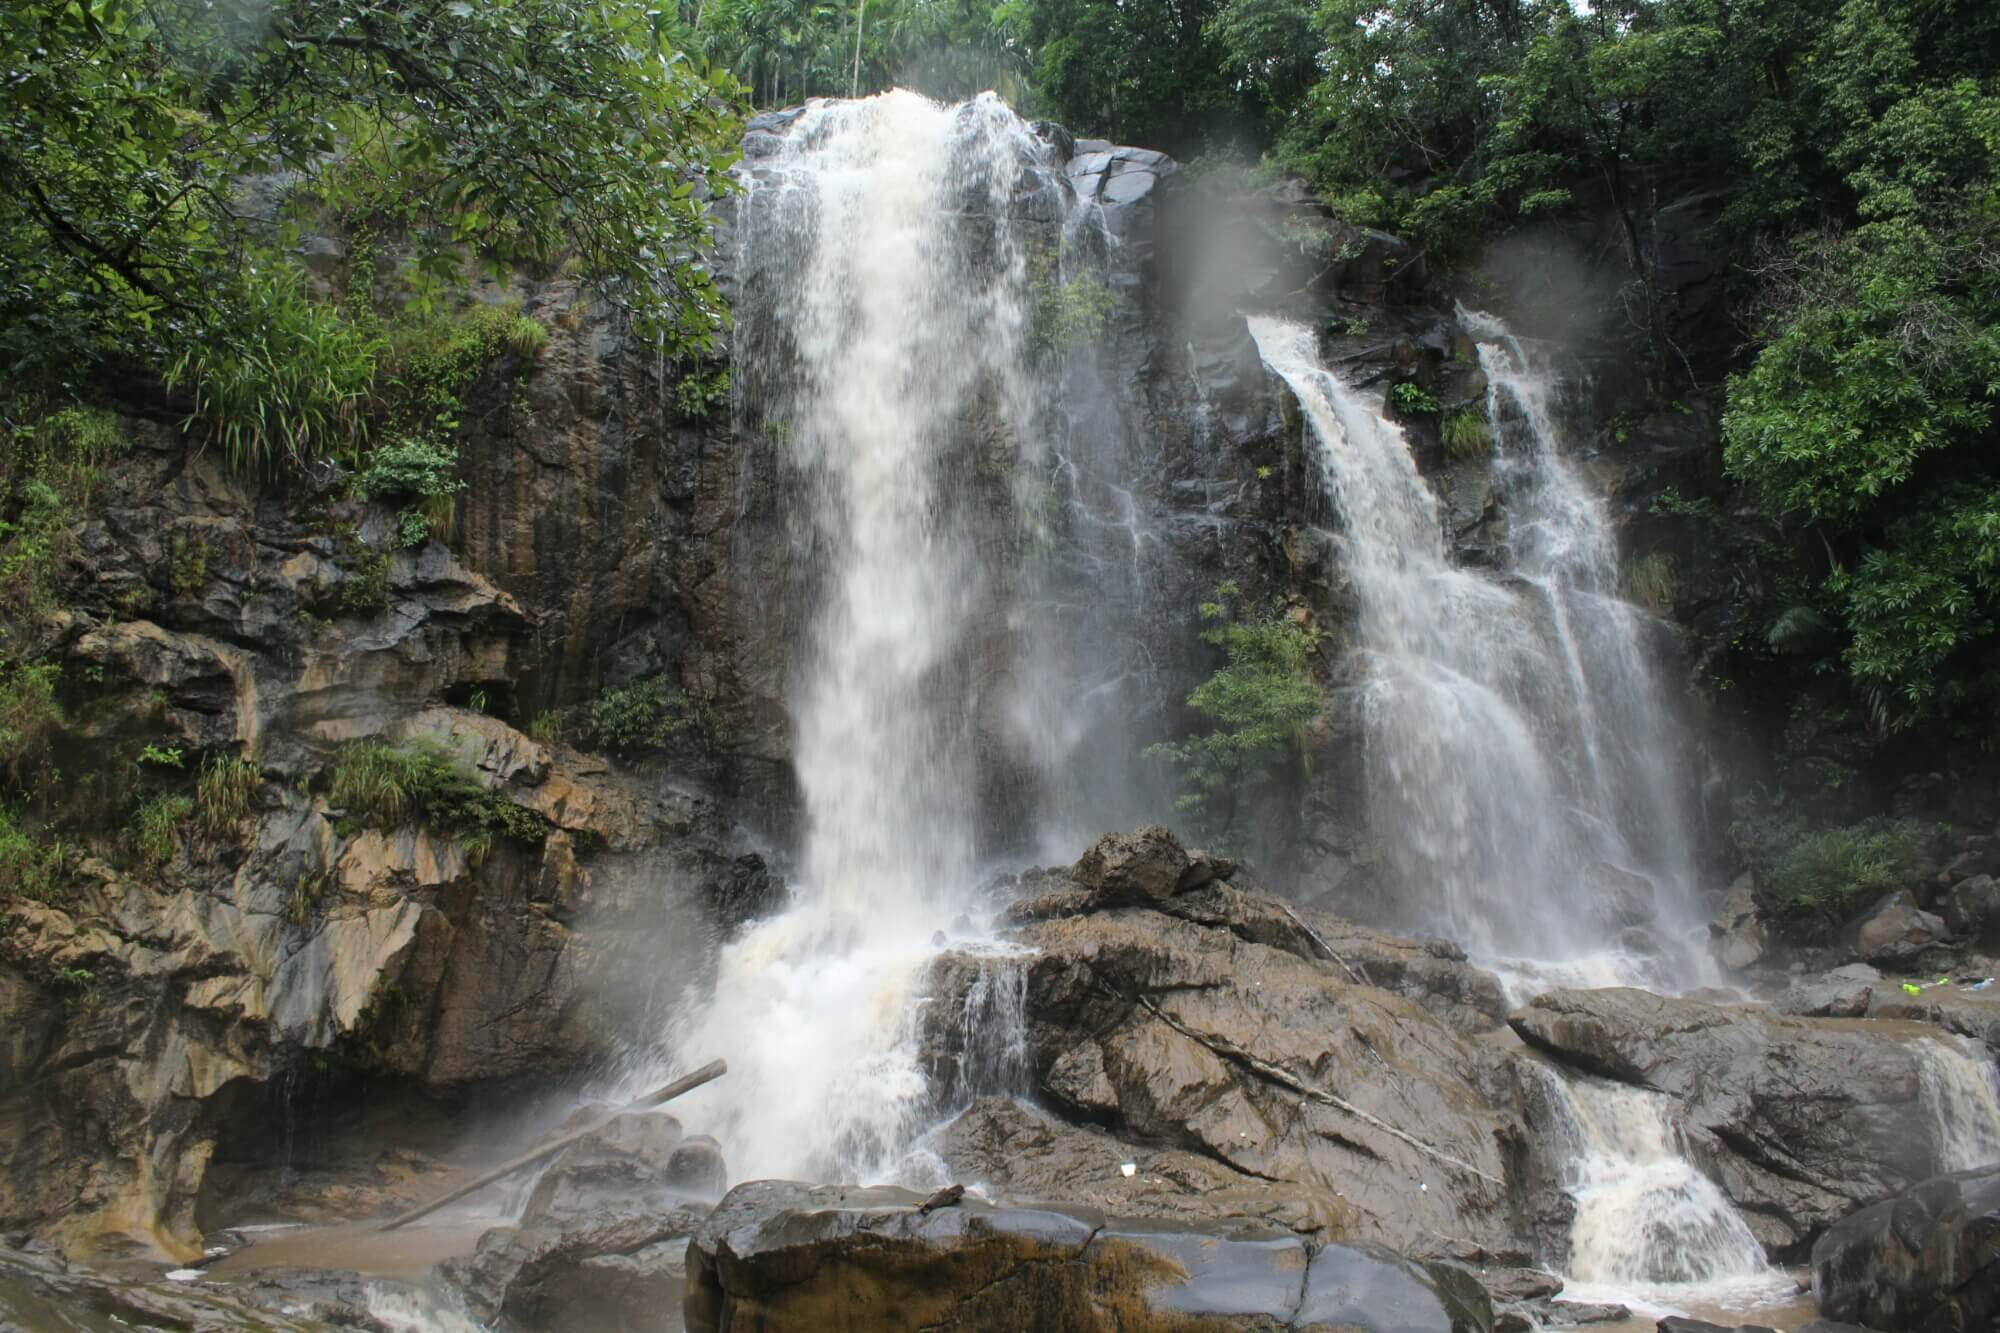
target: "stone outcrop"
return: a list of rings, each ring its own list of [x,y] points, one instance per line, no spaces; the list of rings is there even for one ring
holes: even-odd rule
[[[1842,1219],[1815,1243],[1811,1254],[1813,1291],[1822,1313],[1835,1320],[1849,1320],[1892,1333],[1972,1333],[1989,1328],[2000,1307],[2000,1174],[1990,1169],[1936,1177]]]
[[[1856,951],[1865,963],[1906,970],[1916,965],[1925,952],[1939,944],[1947,934],[1944,921],[1936,915],[1920,909],[1913,894],[1905,892],[1887,897],[1861,921],[1856,935]]]
[[[1744,1213],[1753,1232],[1776,1258],[1797,1260],[1820,1232],[1854,1207],[1885,1197],[1933,1174],[1945,1154],[1943,1119],[1925,1100],[1925,1063],[1933,1043],[1950,1040],[1932,1028],[1880,1021],[1816,1020],[1669,998],[1629,989],[1545,993],[1510,1017],[1510,1024],[1526,1042],[1563,1063],[1593,1074],[1668,1094],[1677,1100],[1690,1153]]]
[[[765,1333],[1036,1328],[1132,1333],[1244,1329],[1333,1330],[1358,1333],[1489,1333],[1493,1319],[1487,1297],[1468,1276],[1447,1266],[1418,1264],[1374,1247],[1341,1244],[1309,1245],[1291,1232],[1247,1224],[1190,1229],[1154,1222],[1126,1222],[1076,1208],[998,1208],[970,1196],[926,1209],[924,1195],[891,1188],[864,1189],[765,1180],[736,1187],[697,1230],[688,1251],[687,1325],[691,1333],[761,1330]]]
[[[656,1112],[622,1114],[564,1149],[544,1170],[515,1224],[486,1231],[472,1256],[443,1266],[448,1280],[463,1293],[467,1308],[481,1324],[504,1333],[558,1333],[575,1328],[636,1333],[659,1328],[661,1310],[678,1308],[684,1293],[686,1239],[722,1192],[725,1170],[718,1146],[705,1136],[686,1136],[674,1116]],[[571,1117],[582,1121],[602,1113],[593,1106]]]
[[[1190,1211],[1175,1196],[1214,1190],[1230,1212],[1278,1221],[1312,1235],[1374,1241],[1422,1253],[1465,1241],[1504,1249],[1511,1240],[1504,1148],[1510,1122],[1480,1049],[1419,1001],[1425,995],[1447,1014],[1477,1014],[1492,981],[1459,961],[1312,919],[1221,878],[1222,863],[1184,850],[1162,829],[1105,838],[1067,873],[1026,877],[1030,896],[1005,909],[1009,938],[1034,951],[1023,959],[947,954],[934,972],[926,1042],[937,1086],[964,1088],[1010,1076],[1070,1122],[1101,1127],[1117,1139],[1164,1147],[1135,1191],[1154,1191],[1168,1212]],[[1058,1181],[1071,1160],[1092,1163],[1080,1182],[1090,1198],[1114,1202],[1125,1182],[1105,1176],[1108,1146],[1074,1132],[1032,1125],[977,1106],[958,1146],[1013,1142],[1005,1177],[1030,1194]],[[981,1005],[1018,989],[1027,1049],[1014,1069],[987,1047],[996,1026]],[[994,971],[1022,968],[1011,984],[995,984]],[[975,1155],[990,1163],[1003,1154],[988,1146]]]

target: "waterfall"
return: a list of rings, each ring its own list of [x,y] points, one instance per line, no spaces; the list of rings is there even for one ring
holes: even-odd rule
[[[1535,1061],[1527,1065],[1541,1081],[1551,1113],[1549,1142],[1564,1159],[1561,1187],[1575,1200],[1567,1275],[1577,1297],[1599,1292],[1622,1300],[1638,1295],[1670,1303],[1699,1287],[1712,1296],[1719,1288],[1778,1289],[1789,1284],[1767,1264],[1762,1247],[1726,1195],[1688,1160],[1673,1118],[1673,1101],[1664,1095],[1579,1075],[1560,1075]]]
[[[1992,1167],[2000,1163],[2000,1079],[1991,1058],[1983,1054],[1969,1054],[1954,1041],[1934,1040],[1918,1044],[1918,1069],[1921,1101],[1937,1129],[1937,1170],[1946,1172]]]
[[[732,1174],[868,1180],[891,1172],[931,1103],[912,1038],[915,989],[945,930],[961,933],[976,874],[982,676],[1005,651],[1003,607],[1009,604],[1020,477],[1040,465],[1027,373],[1026,226],[1060,226],[1021,198],[1060,196],[1045,143],[993,96],[945,107],[904,91],[858,101],[811,103],[746,163],[737,214],[737,434],[764,442],[754,462],[781,474],[807,626],[789,691],[794,761],[805,817],[795,906],[722,948],[711,991],[693,1004],[666,1046],[691,1062],[721,1054],[731,1067],[700,1109],[724,1144]]]
[[[1359,606],[1354,639],[1365,673],[1362,702],[1371,826],[1382,839],[1416,927],[1449,935],[1502,973],[1587,982],[1693,980],[1703,965],[1678,939],[1692,920],[1692,880],[1673,765],[1674,730],[1649,662],[1643,614],[1618,598],[1615,548],[1607,516],[1560,450],[1550,373],[1488,317],[1466,315],[1489,385],[1487,410],[1495,439],[1495,480],[1507,525],[1509,559],[1496,577],[1452,564],[1437,494],[1419,471],[1399,426],[1321,363],[1311,329],[1262,316],[1248,321],[1265,364],[1289,385],[1312,429],[1320,477],[1342,522],[1336,539]]]

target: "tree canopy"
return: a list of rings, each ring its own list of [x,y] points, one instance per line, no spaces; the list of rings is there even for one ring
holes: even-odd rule
[[[107,366],[162,373],[193,348],[253,355],[291,286],[275,272],[314,210],[390,215],[414,248],[413,279],[454,282],[473,259],[498,267],[571,258],[676,348],[705,349],[725,315],[700,253],[709,230],[705,198],[722,188],[734,150],[733,82],[701,72],[668,45],[661,16],[618,0],[9,0],[0,34],[0,171],[0,341],[15,382],[60,392]]]

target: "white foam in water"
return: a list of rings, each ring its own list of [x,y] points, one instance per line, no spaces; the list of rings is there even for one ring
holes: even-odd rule
[[[367,1289],[368,1313],[378,1325],[392,1333],[483,1333],[483,1326],[472,1320],[456,1302],[416,1288],[370,1283]]]
[[[1543,1079],[1555,1120],[1550,1132],[1557,1146],[1567,1151],[1562,1188],[1576,1201],[1565,1299],[1618,1301],[1664,1312],[1696,1302],[1749,1309],[1789,1294],[1793,1281],[1767,1263],[1762,1248],[1733,1204],[1686,1156],[1672,1120],[1673,1101],[1661,1094],[1573,1074],[1559,1074],[1537,1063],[1530,1066]]]
[[[1502,578],[1452,564],[1437,494],[1416,466],[1401,430],[1381,408],[1323,366],[1312,329],[1267,317],[1248,321],[1264,362],[1291,387],[1312,429],[1322,483],[1341,518],[1340,553],[1358,599],[1357,645],[1367,668],[1363,714],[1372,827],[1383,831],[1415,924],[1460,940],[1474,957],[1514,980],[1683,986],[1710,980],[1705,956],[1681,945],[1693,918],[1693,882],[1673,762],[1674,736],[1646,651],[1643,614],[1616,597],[1617,566],[1608,518],[1558,449],[1550,376],[1496,321],[1466,313],[1489,384],[1487,411],[1496,442],[1495,483],[1506,519],[1508,563]]]

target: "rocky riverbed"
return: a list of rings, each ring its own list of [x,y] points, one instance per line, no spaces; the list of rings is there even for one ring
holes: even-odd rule
[[[1977,1107],[1947,1103],[1938,1056],[1974,1062],[1962,1003],[1877,1017],[1816,1017],[1625,990],[1549,991],[1508,1010],[1497,982],[1449,944],[1370,931],[1263,893],[1229,860],[1186,850],[1164,829],[1105,837],[1072,867],[1013,876],[992,885],[995,929],[1011,950],[942,951],[931,968],[922,1038],[938,1115],[911,1169],[926,1189],[733,1181],[718,1146],[666,1111],[619,1115],[535,1171],[389,1241],[375,1226],[453,1177],[442,1163],[412,1155],[404,1186],[384,1186],[386,1162],[267,1202],[345,1230],[211,1232],[221,1250],[173,1279],[128,1261],[99,1276],[17,1238],[4,1260],[0,1313],[33,1330],[58,1306],[200,1328],[477,1327],[514,1331],[669,1328],[703,1329],[1326,1328],[1443,1332],[1631,1321],[1617,1302],[1563,1299],[1578,1206],[1551,1097],[1568,1078],[1615,1084],[1665,1098],[1687,1157],[1720,1188],[1773,1263],[1804,1263],[1823,1313],[1882,1331],[1984,1328],[2000,1292],[1989,1271],[2000,1202],[1989,1172],[1938,1173],[1965,1144]],[[1779,1282],[1762,1299],[1791,1326],[1801,1318]]]

